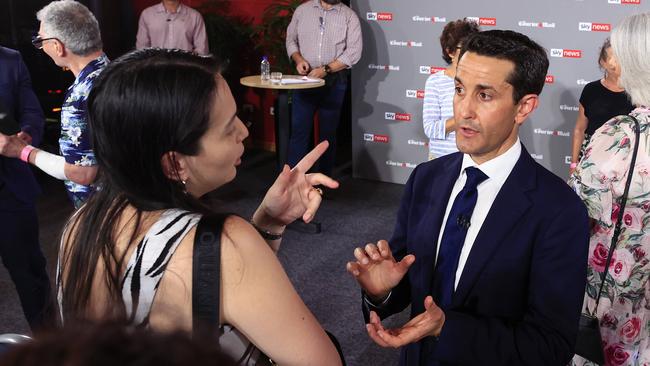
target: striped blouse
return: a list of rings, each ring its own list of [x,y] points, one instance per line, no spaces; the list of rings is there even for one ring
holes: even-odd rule
[[[425,85],[425,93],[423,105],[423,123],[424,131],[429,139],[429,160],[458,151],[456,145],[455,132],[445,133],[445,121],[453,116],[453,101],[455,90],[454,79],[446,75],[443,70],[429,76]]]

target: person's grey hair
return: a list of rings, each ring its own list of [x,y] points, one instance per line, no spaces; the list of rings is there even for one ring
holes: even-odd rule
[[[57,1],[53,1],[37,12],[36,17],[41,22],[43,33],[43,37],[54,37],[64,44],[67,49],[74,54],[80,56],[86,56],[94,52],[102,50],[102,41],[98,22],[90,10],[82,4],[73,0],[61,0]]]
[[[621,69],[621,75],[619,81],[620,86],[624,88],[630,97],[632,104],[635,105],[650,106],[650,13],[643,13],[629,16],[624,19],[615,28],[612,33],[611,38],[612,49]]]

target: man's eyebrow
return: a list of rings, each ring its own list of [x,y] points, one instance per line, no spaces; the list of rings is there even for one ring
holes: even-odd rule
[[[496,92],[496,88],[490,85],[482,84],[478,84],[477,87],[480,90],[495,90]]]

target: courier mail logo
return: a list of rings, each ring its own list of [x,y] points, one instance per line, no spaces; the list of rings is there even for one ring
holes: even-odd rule
[[[639,0],[608,0],[608,3],[610,4],[614,4],[633,5],[640,5],[641,1]]]
[[[467,20],[475,22],[482,26],[496,26],[497,22],[496,18],[475,17],[466,17]]]
[[[407,113],[406,113],[385,112],[385,119],[388,120],[406,121],[405,122],[411,121],[411,115]]]
[[[381,135],[369,133],[364,133],[364,141],[371,142],[375,142],[388,143],[389,141],[389,136],[387,135]]]
[[[391,166],[405,168],[410,168],[412,169],[416,167],[418,165],[417,164],[406,162],[398,162],[390,160],[385,161],[386,165]]]
[[[550,51],[550,56],[552,57],[565,58],[581,58],[582,56],[582,52],[581,50],[559,49],[551,48]]]
[[[392,21],[393,19],[393,15],[392,13],[384,12],[369,12],[368,11],[366,20],[377,21]]]
[[[540,128],[536,128],[533,132],[536,134],[547,135],[555,136],[568,137],[570,136],[570,132],[566,131],[552,130],[545,130]]]
[[[422,47],[422,42],[410,41],[406,41],[392,40],[388,43],[392,46],[407,47]]]
[[[400,70],[400,66],[392,65],[383,65],[369,64],[368,67],[369,69],[380,70],[394,71],[398,71]]]
[[[518,22],[518,26],[523,27],[544,28],[555,28],[556,26],[555,22],[544,22],[528,21],[522,20]]]
[[[580,22],[579,24],[578,31],[593,32],[610,32],[611,30],[611,24],[603,23],[602,23]]]
[[[425,91],[423,90],[406,90],[406,97],[408,98],[412,98],[423,99]]]
[[[419,72],[422,74],[433,74],[435,73],[446,69],[445,67],[429,66],[420,66],[419,68]]]
[[[439,23],[443,23],[447,22],[446,17],[428,16],[422,16],[416,15],[412,17],[412,21],[415,22],[430,22]]]

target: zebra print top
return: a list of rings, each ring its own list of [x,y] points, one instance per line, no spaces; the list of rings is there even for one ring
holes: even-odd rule
[[[133,325],[140,326],[147,326],[151,307],[158,287],[168,263],[181,241],[194,226],[198,224],[201,215],[178,209],[169,209],[162,213],[158,221],[154,223],[137,246],[130,258],[123,278],[121,288],[127,314]],[[57,271],[57,298],[59,305],[61,321],[64,321],[62,307],[61,260],[60,256]]]
[[[201,215],[178,209],[169,209],[164,212],[155,224],[154,223],[137,246],[130,258],[122,282],[121,290],[128,318],[133,326],[148,327],[151,308],[155,295],[168,263],[180,243],[190,230],[200,222]],[[224,323],[221,327],[221,335],[216,339],[223,352],[234,359],[239,366],[256,365],[274,365],[267,357],[237,329]],[[61,261],[59,257],[57,275],[58,299],[59,307],[62,310]],[[60,318],[63,322],[63,313]]]
[[[126,308],[127,316],[135,326],[147,326],[150,311],[157,290],[168,263],[181,241],[194,226],[198,224],[201,215],[178,209],[169,209],[163,213],[159,219],[149,230],[140,242],[131,256],[125,272],[122,284],[122,295]]]

